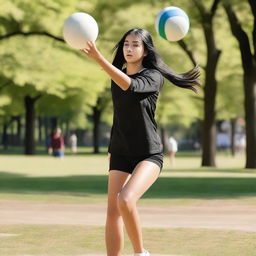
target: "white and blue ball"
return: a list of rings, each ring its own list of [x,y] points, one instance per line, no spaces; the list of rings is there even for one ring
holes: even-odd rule
[[[65,20],[63,28],[63,36],[68,45],[76,49],[82,49],[86,47],[87,40],[88,41],[94,41],[97,39],[98,33],[98,27],[97,23],[94,18],[90,15],[86,13],[80,12],[76,12],[71,15]]]
[[[171,6],[163,9],[159,12],[156,18],[155,23],[155,28],[158,34],[163,38],[169,41],[177,41],[182,39],[187,33],[189,29],[190,24],[189,19],[186,13],[181,9],[177,7]]]

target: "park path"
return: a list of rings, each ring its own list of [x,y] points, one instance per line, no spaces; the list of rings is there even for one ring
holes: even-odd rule
[[[172,254],[167,254],[169,255],[165,254],[152,254],[150,253],[151,256],[188,256],[186,255],[182,255],[178,254],[180,255],[174,254],[176,255]],[[79,255],[82,256],[107,256],[104,254],[86,254],[84,255]],[[127,256],[129,255],[125,255],[123,256]]]
[[[141,223],[143,227],[158,228],[192,228],[197,229],[201,228],[212,229],[239,230],[256,232],[256,206],[252,205],[245,205],[225,204],[222,200],[221,204],[218,200],[214,200],[209,203],[199,204],[201,205],[173,206],[138,206],[141,218]],[[14,200],[0,200],[0,224],[53,224],[76,225],[82,225],[105,226],[106,205],[102,204],[73,204],[49,203],[51,204]]]

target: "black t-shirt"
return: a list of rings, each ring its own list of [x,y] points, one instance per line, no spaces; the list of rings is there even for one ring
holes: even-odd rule
[[[146,69],[146,68],[137,73],[129,76],[131,79],[131,86],[125,91],[123,90],[111,80],[111,86],[113,105],[114,110],[113,123],[108,151],[109,152],[114,154],[132,156],[137,156],[149,154],[162,153],[163,147],[160,138],[157,132],[157,125],[154,117],[158,95],[160,90],[163,85],[164,81],[163,77],[160,72],[154,69]]]

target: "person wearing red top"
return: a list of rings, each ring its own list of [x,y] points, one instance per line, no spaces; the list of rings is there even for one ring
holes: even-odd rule
[[[56,157],[63,157],[64,155],[65,146],[64,142],[64,138],[62,134],[61,133],[61,129],[59,128],[55,128],[57,129],[54,129],[49,146],[48,153],[51,154]]]

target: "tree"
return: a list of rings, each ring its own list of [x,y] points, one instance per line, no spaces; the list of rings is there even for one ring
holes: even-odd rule
[[[250,40],[248,35],[242,26],[233,7],[229,1],[224,2],[224,7],[228,17],[233,35],[238,41],[241,54],[243,71],[244,71],[243,77],[245,97],[244,106],[245,110],[246,130],[246,168],[256,168],[256,103],[256,75],[255,77],[256,71],[256,2],[252,0],[247,0],[254,18],[252,33],[252,47],[250,44]]]
[[[87,60],[81,55],[77,56],[68,50],[64,49],[61,43],[52,43],[50,38],[41,38],[39,41],[37,37],[29,38],[13,38],[7,39],[0,49],[0,55],[7,54],[14,56],[18,65],[13,65],[10,70],[8,65],[3,64],[2,72],[7,76],[13,79],[17,87],[15,92],[19,91],[24,96],[24,105],[26,112],[26,129],[25,150],[26,154],[34,154],[35,150],[34,132],[36,113],[35,111],[36,103],[40,97],[45,97],[48,95],[54,95],[60,98],[64,99],[72,95],[83,95],[81,105],[93,105],[99,92],[103,86],[100,81],[104,80],[104,75],[101,71],[96,78],[94,75],[96,66],[94,63]],[[56,104],[53,108],[59,108]],[[29,53],[25,50],[29,48]]]
[[[8,79],[8,83],[3,84],[7,86],[2,86],[0,90],[1,91],[0,102],[0,115],[2,123],[3,128],[2,139],[2,143],[5,149],[7,149],[9,144],[8,135],[7,133],[8,129],[13,123],[15,120],[17,123],[17,141],[20,145],[21,141],[21,125],[20,118],[24,111],[22,104],[22,99],[20,98],[18,93],[14,89],[14,85],[13,81],[9,80]],[[16,95],[16,99],[14,102],[13,98],[14,92]]]
[[[221,52],[217,47],[215,39],[215,35],[213,27],[213,20],[220,0],[214,0],[209,10],[207,10],[200,0],[193,0],[193,1],[199,12],[202,26],[206,42],[207,52],[207,57],[205,69],[204,101],[204,108],[203,131],[203,141],[202,146],[203,150],[202,161],[202,166],[216,166],[215,160],[216,146],[215,141],[216,141],[215,112],[215,107],[217,88],[216,74],[217,66]]]
[[[93,129],[93,137],[94,153],[99,153],[99,146],[100,128],[100,122],[102,118],[103,113],[110,104],[110,90],[107,86],[104,91],[98,95],[98,97],[95,106],[92,107],[92,111]]]
[[[226,129],[224,132],[228,132],[230,136],[231,148],[231,154],[234,156],[236,152],[235,149],[235,135],[237,124],[237,120],[244,117],[244,112],[243,103],[244,99],[243,88],[243,72],[241,66],[241,62],[240,55],[237,42],[229,28],[229,22],[225,14],[225,10],[222,8],[218,8],[218,19],[215,20],[215,27],[219,29],[216,30],[216,38],[217,38],[219,47],[222,49],[222,53],[220,57],[220,61],[218,65],[218,69],[217,76],[218,86],[216,102],[216,116],[217,120],[228,121],[230,125]]]
[[[72,3],[64,4],[58,0],[52,0],[43,5],[27,1],[22,2],[18,1],[8,2],[4,2],[5,11],[0,18],[3,22],[0,27],[1,34],[0,39],[5,42],[2,45],[2,55],[8,55],[13,57],[18,65],[12,65],[11,75],[5,63],[3,65],[5,74],[8,78],[12,77],[22,90],[24,98],[24,103],[26,110],[26,148],[31,148],[25,152],[33,155],[34,151],[34,126],[36,114],[36,103],[39,98],[44,98],[48,95],[54,95],[62,99],[71,97],[68,91],[77,92],[79,96],[83,95],[80,107],[75,110],[78,112],[83,109],[82,105],[91,105],[95,104],[98,92],[102,90],[104,77],[103,72],[99,72],[98,76],[94,76],[97,66],[83,56],[77,51],[72,50],[68,47],[59,43],[64,41],[62,37],[56,36],[60,31],[67,14],[73,11]],[[76,8],[79,8],[86,3],[78,4]],[[88,0],[86,8],[90,5],[93,6]],[[55,104],[54,109],[59,108]],[[56,26],[52,26],[53,20],[55,25]],[[77,65],[75,69],[73,65]],[[51,40],[45,38],[50,38]]]

